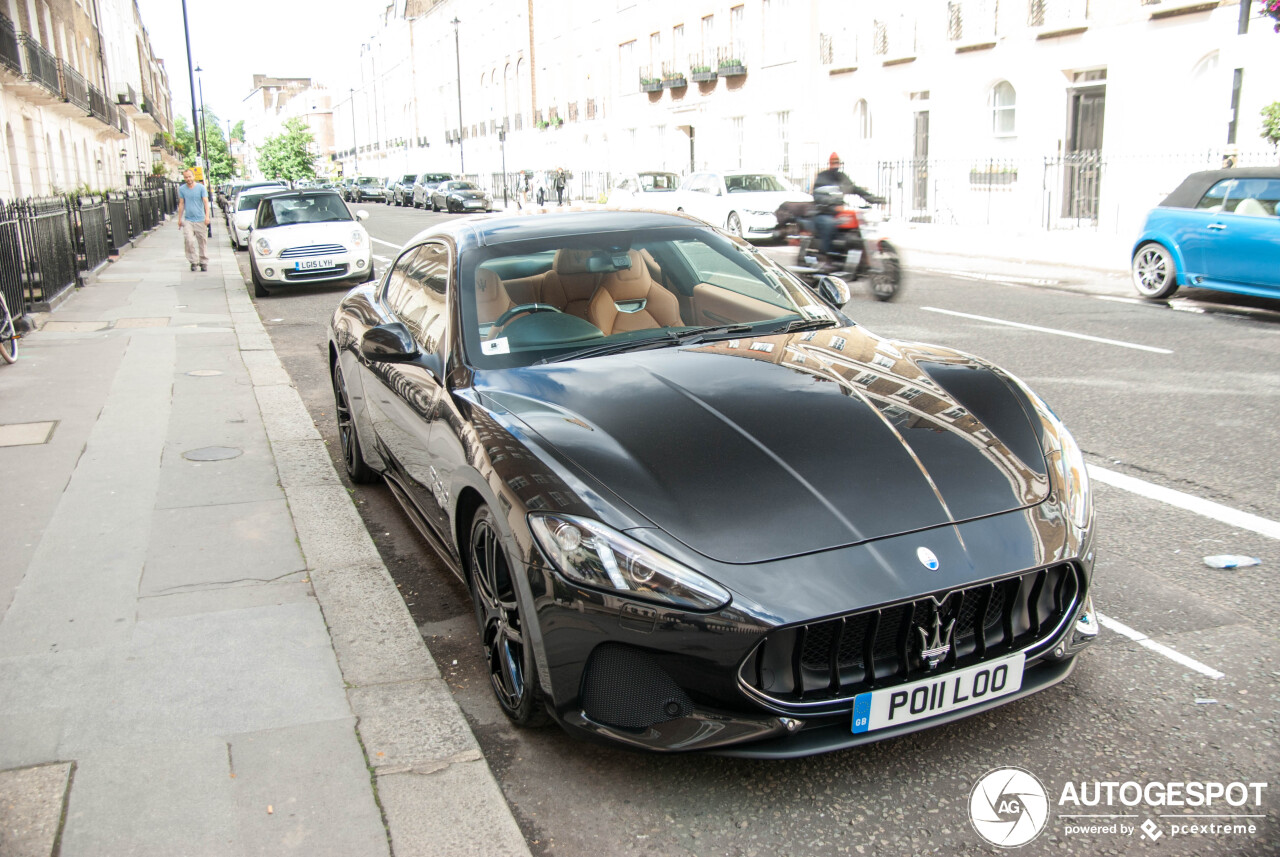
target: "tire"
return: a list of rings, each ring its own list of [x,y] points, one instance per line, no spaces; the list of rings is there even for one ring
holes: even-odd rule
[[[0,302],[0,360],[7,364],[12,364],[18,359],[18,337],[14,321],[6,303]]]
[[[335,412],[342,455],[346,472],[352,482],[358,484],[369,484],[377,481],[378,475],[365,461],[359,443],[359,438],[354,417],[351,411],[340,366],[335,360],[331,373],[335,402]]]
[[[260,298],[265,298],[270,296],[270,292],[263,283],[256,271],[256,269],[251,261],[250,267],[251,271],[251,279],[254,289],[254,296]]]
[[[467,545],[466,568],[483,649],[487,662],[491,688],[504,714],[518,727],[538,727],[550,722],[543,694],[538,682],[538,673],[530,635],[523,618],[511,568],[502,546],[495,518],[488,506],[480,506],[473,519]]]
[[[900,261],[895,256],[883,255],[880,261],[880,269],[869,272],[868,283],[872,296],[879,301],[889,301],[894,299],[900,291],[901,277]]]
[[[1136,291],[1144,298],[1155,300],[1166,298],[1174,294],[1178,288],[1178,272],[1171,253],[1161,244],[1154,242],[1147,242],[1139,247],[1133,256],[1131,269],[1132,281]]]
[[[731,212],[728,217],[726,224],[727,231],[736,237],[743,238],[743,231],[739,215],[735,212]]]

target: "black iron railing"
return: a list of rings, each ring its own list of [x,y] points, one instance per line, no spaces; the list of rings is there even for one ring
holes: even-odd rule
[[[63,100],[83,109],[86,113],[90,112],[88,84],[84,77],[74,69],[63,61],[58,61],[61,73]]]
[[[13,23],[4,15],[0,13],[0,64],[18,74],[22,74],[22,61],[17,32]]]
[[[23,33],[17,37],[22,46],[25,57],[24,77],[38,83],[52,94],[60,98],[62,94],[58,71],[58,60],[30,35]]]

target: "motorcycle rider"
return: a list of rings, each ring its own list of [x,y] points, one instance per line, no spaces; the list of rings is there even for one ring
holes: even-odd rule
[[[856,184],[842,171],[843,163],[838,153],[832,152],[829,158],[827,169],[818,173],[812,185],[815,202],[813,212],[814,231],[819,241],[819,257],[823,267],[830,267],[829,257],[836,229],[836,211],[843,203],[844,194],[855,194],[861,196],[869,202],[879,204],[885,200]],[[827,189],[824,193],[819,189]]]

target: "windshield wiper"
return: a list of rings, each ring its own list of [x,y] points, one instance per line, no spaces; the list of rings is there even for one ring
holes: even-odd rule
[[[836,320],[829,318],[801,318],[790,321],[776,329],[768,332],[772,334],[781,333],[790,333],[823,329],[839,325]]]
[[[575,350],[562,354],[537,360],[532,365],[540,365],[581,358],[599,356],[635,350],[640,350],[673,344],[677,344],[681,341],[678,335],[668,331],[659,336],[641,339],[617,341]]]

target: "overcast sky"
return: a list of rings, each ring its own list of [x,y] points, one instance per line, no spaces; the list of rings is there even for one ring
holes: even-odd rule
[[[321,83],[349,79],[348,69],[356,69],[359,43],[374,34],[378,4],[360,0],[186,0],[191,40],[191,65],[203,68],[196,82],[198,100],[201,83],[205,107],[219,118],[224,129],[227,121],[243,118],[242,100],[250,94],[253,74],[287,77],[310,77]],[[164,61],[169,75],[174,119],[181,115],[191,122],[191,100],[181,0],[137,0],[144,27],[148,30],[155,55]]]

